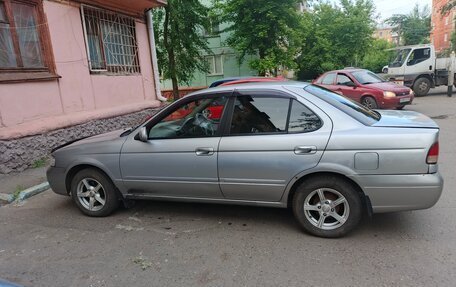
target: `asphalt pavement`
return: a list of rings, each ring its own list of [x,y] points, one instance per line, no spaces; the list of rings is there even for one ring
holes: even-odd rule
[[[263,286],[455,286],[456,278],[456,177],[456,97],[448,98],[439,89],[427,97],[417,98],[413,105],[405,108],[424,113],[432,117],[441,126],[440,145],[440,169],[446,183],[440,202],[429,210],[374,215],[372,219],[365,219],[359,227],[347,237],[339,239],[323,239],[311,236],[301,231],[289,210],[269,208],[160,202],[148,201],[138,203],[133,209],[122,209],[108,218],[89,218],[80,213],[70,199],[47,191],[20,204],[0,207],[0,277],[27,286]]]

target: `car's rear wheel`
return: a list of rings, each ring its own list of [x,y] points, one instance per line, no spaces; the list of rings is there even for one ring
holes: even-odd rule
[[[420,78],[416,80],[413,86],[413,90],[416,96],[420,97],[425,96],[427,95],[431,87],[431,81],[427,78]]]
[[[362,98],[361,103],[361,104],[370,109],[377,109],[378,107],[378,105],[376,101],[373,97],[367,96],[366,96]]]
[[[395,108],[398,110],[403,110],[405,106],[399,106]]]
[[[98,170],[89,168],[80,171],[73,177],[71,184],[71,193],[73,200],[81,211],[88,216],[101,217],[110,215],[119,205],[119,199],[115,187],[109,178]]]
[[[356,188],[351,183],[336,176],[319,176],[305,181],[298,187],[294,195],[292,204],[293,212],[296,218],[305,231],[316,236],[332,238],[344,236],[358,225],[362,215],[363,207],[361,199]]]

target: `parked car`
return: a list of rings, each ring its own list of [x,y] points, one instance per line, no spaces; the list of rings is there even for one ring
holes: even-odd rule
[[[233,204],[291,208],[298,222],[309,233],[324,237],[337,237],[345,235],[356,226],[362,217],[371,213],[403,211],[429,208],[437,202],[442,192],[443,180],[438,172],[439,128],[433,120],[422,114],[410,111],[374,111],[326,89],[310,84],[295,82],[272,82],[220,87],[198,91],[175,102],[137,128],[116,131],[84,139],[61,146],[52,152],[54,162],[47,172],[48,181],[55,193],[70,195],[80,210],[88,216],[106,216],[114,212],[122,201],[146,199]],[[215,103],[222,108],[221,117],[209,118],[206,111]],[[183,114],[180,110],[190,108],[192,112]]]
[[[242,84],[248,83],[263,82],[270,82],[285,81],[287,80],[283,77],[235,77],[231,78],[227,78],[216,81],[212,83],[209,87],[225,86],[229,85]]]
[[[403,109],[405,105],[412,104],[415,95],[411,89],[385,80],[368,70],[354,68],[327,72],[316,79],[313,83],[336,92],[362,104],[371,109]]]

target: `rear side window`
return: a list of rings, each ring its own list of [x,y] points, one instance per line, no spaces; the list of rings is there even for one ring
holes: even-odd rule
[[[288,131],[290,133],[296,133],[311,132],[317,130],[322,126],[322,122],[318,116],[305,106],[299,102],[293,99],[290,114],[289,124]]]
[[[304,105],[294,99],[274,97],[263,97],[246,95],[237,97],[234,107],[231,124],[230,133],[232,135],[267,134],[302,133],[318,130],[323,124],[319,117]]]
[[[290,103],[290,99],[284,98],[270,98],[246,96],[241,96],[236,99],[231,124],[230,134],[247,134],[270,133],[285,133],[286,129],[288,112]]]
[[[379,113],[369,109],[345,97],[335,93],[327,89],[317,86],[313,85],[309,85],[303,89],[328,103],[364,124],[367,125],[372,125],[378,121],[379,121],[381,117]]]
[[[332,85],[334,82],[336,74],[334,73],[330,73],[323,77],[323,78],[321,82],[321,84],[328,85]]]

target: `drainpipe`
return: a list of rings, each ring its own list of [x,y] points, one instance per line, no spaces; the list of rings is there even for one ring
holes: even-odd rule
[[[154,33],[153,20],[153,16],[152,9],[151,9],[146,12],[147,25],[149,40],[151,57],[152,59],[152,63],[154,76],[154,80],[155,88],[157,99],[163,102],[167,102],[167,98],[163,97],[161,93],[159,74],[157,59],[155,40]]]

